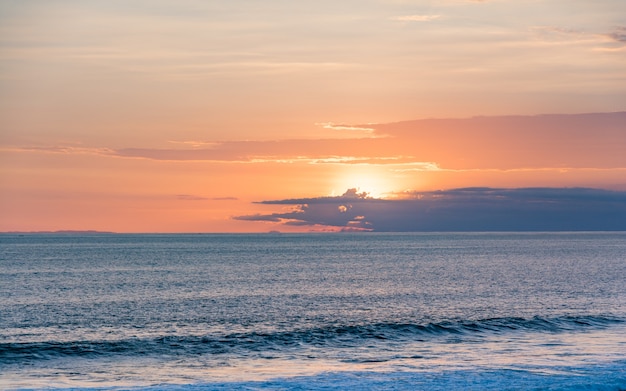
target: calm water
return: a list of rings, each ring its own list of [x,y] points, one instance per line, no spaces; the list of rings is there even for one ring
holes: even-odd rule
[[[524,389],[626,389],[626,233],[507,233],[489,234],[97,235],[66,235],[56,234],[0,235],[0,389],[75,388],[137,388],[184,390],[242,389]]]

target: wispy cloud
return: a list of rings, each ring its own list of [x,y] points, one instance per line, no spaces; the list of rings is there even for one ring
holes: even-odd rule
[[[413,172],[436,171],[440,171],[442,170],[437,163],[433,162],[412,162],[404,164],[399,166],[392,169],[392,171],[399,172],[408,172],[415,171]]]
[[[626,193],[586,188],[530,188],[508,189],[480,188],[462,188],[444,191],[426,192],[407,192],[394,199],[377,199],[351,189],[339,197],[325,197],[264,201],[260,203],[270,205],[295,205],[298,209],[288,212],[233,217],[238,220],[261,221],[304,226],[327,226],[343,229],[381,231],[517,231],[626,230]]]
[[[178,200],[190,201],[203,201],[208,200],[208,198],[200,196],[185,194],[180,194],[176,195],[176,197]]]
[[[179,145],[188,146],[194,148],[199,148],[204,147],[202,148],[213,147],[219,145],[219,143],[217,142],[205,141],[197,141],[191,140],[179,141],[169,140],[168,143]]]
[[[232,217],[234,218],[232,219],[244,221],[271,222],[281,222],[286,219],[288,219],[289,214],[278,214],[266,215],[257,214],[253,215],[249,215]]]
[[[1,149],[9,152],[72,154],[88,154],[112,157],[170,161],[191,161],[242,164],[274,163],[299,164],[382,165],[397,172],[422,171],[478,171],[620,169],[626,168],[626,138],[623,133],[626,128],[626,112],[597,114],[482,117],[460,119],[433,119],[401,122],[388,124],[354,125],[356,129],[370,129],[374,137],[326,139],[304,139],[261,141],[232,141],[218,142],[196,141],[176,141],[187,148],[105,148],[70,145],[42,146],[6,146]]]
[[[615,42],[626,43],[626,26],[615,27],[611,32],[610,32],[606,35],[611,39],[615,41]]]
[[[556,26],[533,26],[528,29],[540,40],[549,41],[567,41],[594,40],[593,34],[588,34],[580,30]]]
[[[607,52],[622,51],[626,46],[626,27],[620,26],[614,28],[608,32],[588,32],[578,29],[555,26],[533,26],[528,29],[534,37],[536,41],[547,44],[561,44],[586,45],[594,51],[602,51]]]
[[[399,156],[377,157],[365,157],[343,156],[334,156],[336,157],[331,157],[312,159],[307,159],[310,163],[317,164],[326,164],[371,165],[388,165],[396,167],[409,167],[416,170],[420,169],[424,171],[431,170],[437,170],[438,168],[436,163],[428,162],[419,162],[417,158],[413,156]]]
[[[375,129],[371,127],[361,126],[357,126],[345,124],[335,124],[331,122],[326,122],[324,123],[316,123],[316,125],[320,126],[326,129],[338,130],[361,131],[371,132]]]
[[[414,15],[410,15],[398,16],[391,18],[392,20],[406,22],[427,22],[435,20],[441,18],[441,15],[435,14],[424,14],[422,15],[416,14]]]
[[[55,145],[53,146],[0,146],[0,151],[11,152],[21,152],[44,153],[64,154],[71,155],[81,154],[86,155],[95,155],[114,156],[118,154],[115,149],[103,147],[87,147],[71,145]]]
[[[626,126],[626,112],[598,114],[522,116],[498,117],[479,117],[464,119],[440,119],[409,121],[389,124],[369,125],[377,137],[337,139],[256,141],[223,142],[208,148],[182,149],[156,149],[134,148],[120,149],[113,152],[117,156],[161,160],[184,161],[215,161],[248,163],[257,162],[328,164],[372,164],[393,166],[397,169],[430,170],[483,170],[609,168],[626,168],[626,138],[623,130]],[[354,125],[355,129],[367,126]]]
[[[596,114],[483,117],[461,119],[432,119],[383,124],[359,125],[340,125],[347,128],[364,129],[378,137],[363,137],[328,139],[294,139],[290,140],[209,142],[205,141],[180,141],[186,148],[94,148],[81,146],[21,147],[7,147],[3,149],[18,152],[77,154],[94,154],[122,158],[133,158],[166,161],[190,161],[252,164],[256,163],[372,165],[383,165],[398,171],[538,170],[613,169],[626,168],[626,133],[626,112]]]

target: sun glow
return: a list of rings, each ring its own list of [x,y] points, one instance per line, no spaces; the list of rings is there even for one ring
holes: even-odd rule
[[[386,195],[394,190],[393,178],[391,178],[391,174],[379,168],[368,168],[356,170],[352,169],[339,175],[334,183],[333,190],[333,195],[341,195],[348,189],[356,188],[358,193],[365,192],[371,197],[378,198],[384,198]]]

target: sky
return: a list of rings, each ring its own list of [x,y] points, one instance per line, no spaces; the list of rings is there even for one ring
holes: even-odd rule
[[[626,229],[613,221],[626,213],[626,8],[624,0],[371,0],[313,1],[110,0],[0,0],[0,231],[96,230],[122,232],[265,232],[270,231],[556,229]],[[563,218],[583,211],[579,218]]]

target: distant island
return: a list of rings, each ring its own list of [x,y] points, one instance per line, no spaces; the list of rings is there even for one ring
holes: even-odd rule
[[[2,233],[9,234],[78,234],[82,235],[87,234],[114,234],[115,232],[106,231],[88,230],[56,230],[54,231],[8,231]]]

